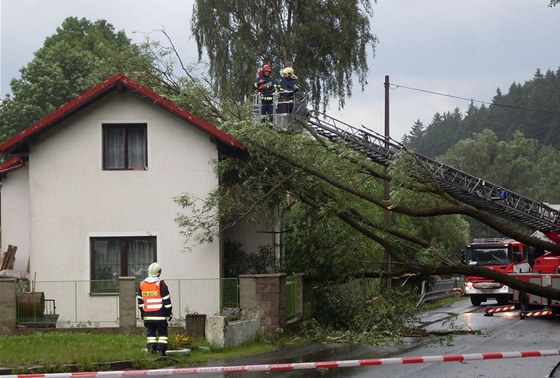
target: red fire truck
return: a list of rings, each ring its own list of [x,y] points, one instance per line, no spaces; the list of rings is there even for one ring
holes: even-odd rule
[[[524,245],[512,239],[500,238],[484,238],[482,239],[476,239],[471,243],[467,245],[465,249],[461,251],[461,260],[463,264],[471,266],[479,266],[495,270],[505,274],[513,272],[514,262],[523,260],[524,256]],[[508,286],[492,280],[481,277],[473,276],[464,276],[464,294],[470,297],[471,303],[476,306],[490,299],[495,299],[499,305],[505,305],[510,301],[512,294]]]
[[[522,281],[528,282],[551,288],[560,289],[560,256],[550,252],[530,247],[528,250],[528,259],[520,263],[514,265],[512,276]],[[560,301],[553,300],[517,290],[513,290],[513,302],[519,309],[522,314],[527,314],[534,310],[535,316],[548,315],[553,312],[560,313]],[[548,311],[540,311],[544,309]]]

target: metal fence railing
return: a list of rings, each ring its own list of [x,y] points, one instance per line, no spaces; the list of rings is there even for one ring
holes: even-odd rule
[[[119,294],[118,284],[87,281],[18,281],[16,290],[17,302],[17,318],[18,324],[34,327],[84,328],[119,327]],[[169,287],[173,306],[173,318],[172,325],[179,324],[184,325],[185,315],[196,313],[210,315],[219,314],[224,307],[239,307],[238,278],[217,278],[215,279],[170,279],[165,281]],[[110,292],[99,293],[94,289],[101,286],[106,287],[111,286],[115,289]],[[141,325],[140,315],[138,310],[136,314],[137,324]],[[135,297],[137,293],[130,293]]]
[[[439,280],[431,282],[427,281],[422,281],[421,296],[416,306],[417,307],[424,303],[428,301],[441,299],[452,296],[461,295],[463,292],[463,278],[451,278],[453,279]]]

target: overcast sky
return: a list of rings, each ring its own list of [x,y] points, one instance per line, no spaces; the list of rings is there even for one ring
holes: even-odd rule
[[[458,107],[464,112],[469,105],[469,101],[403,88],[408,87],[482,101],[490,101],[499,87],[505,94],[513,82],[522,83],[532,79],[537,69],[556,71],[560,66],[560,6],[549,8],[546,0],[378,0],[371,23],[372,32],[380,39],[374,55],[370,53],[369,66],[369,83],[363,93],[356,84],[353,96],[347,100],[346,108],[339,112],[335,100],[328,114],[354,126],[364,125],[380,133],[384,132],[384,77],[389,74],[391,83],[396,84],[390,92],[390,109],[391,135],[399,140],[419,118],[427,126],[436,112],[444,113]],[[29,63],[35,51],[42,46],[45,38],[53,34],[67,16],[84,17],[90,20],[105,19],[114,26],[117,31],[122,30],[135,42],[143,41],[147,33],[164,27],[178,49],[185,64],[196,64],[196,48],[190,32],[190,22],[193,0],[167,0],[159,2],[151,0],[0,0],[1,37],[1,97],[9,92],[9,83],[12,78],[19,77],[19,69]],[[162,34],[152,33],[151,39],[159,39]]]

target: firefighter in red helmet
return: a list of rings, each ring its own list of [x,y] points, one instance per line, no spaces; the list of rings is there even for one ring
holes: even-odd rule
[[[272,122],[273,106],[273,95],[275,91],[277,84],[276,80],[272,77],[271,73],[272,71],[270,65],[265,64],[259,72],[257,77],[255,81],[254,87],[259,95],[261,96],[261,109],[260,113],[262,117],[268,115],[268,119]]]
[[[140,312],[146,329],[147,339],[147,350],[152,353],[160,353],[165,356],[168,345],[168,323],[172,318],[172,305],[168,287],[164,281],[160,279],[162,268],[156,261],[148,267],[148,277],[140,283],[137,299]]]

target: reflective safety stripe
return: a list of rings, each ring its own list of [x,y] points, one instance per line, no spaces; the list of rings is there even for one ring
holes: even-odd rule
[[[163,316],[144,316],[143,320],[156,320],[160,321],[168,319],[167,318]]]
[[[168,337],[166,336],[160,336],[159,338],[158,336],[157,343],[163,344],[167,344],[168,342]]]
[[[144,301],[144,309],[147,311],[153,310],[157,310],[161,308],[163,302],[161,298],[149,298]]]

